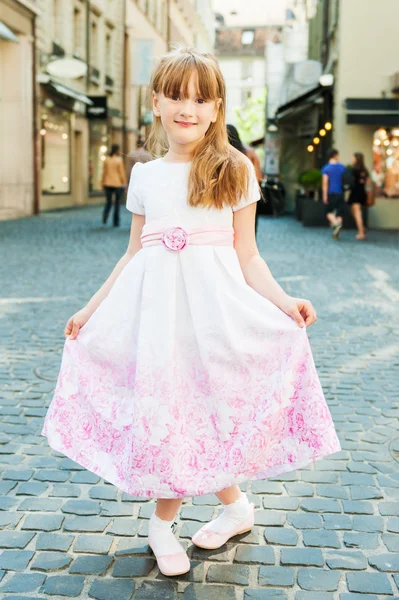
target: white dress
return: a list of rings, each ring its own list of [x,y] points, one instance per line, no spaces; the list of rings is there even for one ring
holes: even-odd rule
[[[265,478],[302,467],[312,461],[340,450],[340,446],[315,368],[306,332],[277,307],[246,284],[233,246],[188,245],[180,251],[172,251],[161,244],[142,248],[126,265],[107,296],[74,340],[66,340],[55,394],[46,416],[43,432],[52,447],[127,492],[136,496],[170,498],[211,493],[250,479]],[[143,234],[179,226],[188,232],[194,229],[232,229],[233,209],[227,206],[221,210],[191,207],[186,203],[190,163],[171,163],[158,159],[133,168],[128,193],[127,208],[134,213],[147,216]],[[259,199],[259,190],[252,164],[246,158],[251,174],[250,190],[234,211]]]

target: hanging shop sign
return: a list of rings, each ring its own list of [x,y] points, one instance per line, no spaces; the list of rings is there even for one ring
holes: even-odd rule
[[[93,103],[91,106],[87,106],[86,115],[88,119],[107,119],[108,115],[107,100],[107,96],[87,96]]]

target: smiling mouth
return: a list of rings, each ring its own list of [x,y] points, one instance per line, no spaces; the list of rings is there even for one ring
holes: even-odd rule
[[[176,123],[183,126],[189,126],[196,125],[196,123],[188,122],[179,121],[175,121],[175,123]]]

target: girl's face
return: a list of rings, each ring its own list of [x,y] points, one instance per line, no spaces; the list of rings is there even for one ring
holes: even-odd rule
[[[153,91],[153,111],[156,117],[160,117],[163,126],[166,132],[171,150],[192,152],[205,135],[211,123],[216,122],[218,110],[221,100],[205,100],[197,94],[197,76],[193,72],[188,85],[188,96],[184,97],[182,93],[178,96],[167,97],[162,93],[157,94]]]

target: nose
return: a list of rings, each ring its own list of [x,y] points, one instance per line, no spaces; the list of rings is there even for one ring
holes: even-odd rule
[[[180,114],[181,116],[190,117],[193,115],[193,101],[188,98],[186,98],[181,102],[180,109]]]

